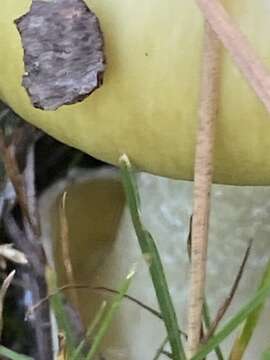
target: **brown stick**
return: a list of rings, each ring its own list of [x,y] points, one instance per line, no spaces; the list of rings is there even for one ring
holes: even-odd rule
[[[235,279],[233,283],[230,291],[228,295],[223,302],[218,310],[216,315],[207,333],[204,337],[203,339],[203,343],[206,343],[214,334],[220,322],[223,318],[229,307],[230,306],[233,299],[237,290],[245,268],[250,252],[252,243],[251,239],[246,250]]]
[[[13,185],[19,203],[23,214],[26,219],[31,223],[31,217],[28,211],[27,202],[27,197],[25,191],[25,186],[23,176],[20,172],[17,162],[16,158],[15,149],[13,144],[6,145],[5,141],[5,137],[3,132],[0,128],[0,151],[1,155],[5,168],[6,173]]]
[[[75,283],[75,279],[71,258],[69,240],[69,226],[66,211],[67,192],[64,192],[59,206],[59,211],[60,231],[61,243],[62,257],[67,279],[70,284]],[[72,300],[74,305],[78,310],[79,306],[79,301],[76,290],[75,288],[72,288]]]
[[[202,12],[205,18],[209,23],[226,49],[228,50],[234,61],[249,83],[268,111],[270,113],[270,76],[269,72],[244,35],[243,35],[224,8],[219,0],[196,0],[196,1]]]
[[[188,358],[193,356],[196,352],[200,343],[201,318],[204,295],[207,250],[208,228],[210,209],[210,196],[213,167],[214,125],[214,121],[216,116],[218,106],[220,51],[220,43],[215,34],[207,23],[205,25],[205,39],[201,89],[201,94],[199,114],[199,125],[197,139],[195,162],[194,185],[194,199],[192,229],[191,262],[191,284],[189,300],[188,319],[188,345],[187,352]]]
[[[35,139],[27,133],[21,128],[12,132],[9,142],[2,131],[0,131],[0,152],[4,162],[6,173],[14,188],[16,193],[16,201],[7,205],[3,217],[3,222],[6,231],[11,237],[12,242],[25,254],[28,261],[28,267],[24,269],[21,275],[24,285],[31,294],[33,302],[37,302],[47,294],[47,285],[45,279],[45,274],[46,258],[40,241],[39,226],[39,215],[36,206],[35,182],[34,173],[35,172],[34,145]],[[48,360],[53,358],[50,313],[48,304],[43,304],[29,321],[34,332],[35,342],[33,349],[34,357],[43,360]],[[16,203],[19,205],[21,214],[21,221],[16,220],[12,211]]]

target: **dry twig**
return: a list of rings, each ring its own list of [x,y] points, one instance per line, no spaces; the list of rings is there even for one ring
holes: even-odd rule
[[[232,301],[237,290],[244,271],[245,266],[247,262],[250,252],[252,244],[252,240],[250,240],[249,244],[246,250],[242,261],[231,289],[229,295],[227,296],[222,304],[218,310],[216,316],[213,321],[208,331],[203,340],[204,343],[206,343],[214,333],[221,320],[222,320]]]
[[[205,280],[208,222],[210,206],[209,199],[212,173],[211,158],[213,139],[212,135],[213,131],[211,123],[206,121],[212,118],[217,110],[217,95],[218,91],[214,94],[213,89],[218,89],[216,72],[218,65],[217,57],[219,44],[212,33],[214,32],[229,52],[241,71],[247,79],[249,83],[268,111],[270,113],[270,76],[265,66],[250,45],[245,37],[239,30],[222,5],[219,0],[197,0],[197,4],[201,9],[206,20],[211,25],[207,25],[208,31],[208,42],[209,47],[206,46],[204,74],[206,81],[203,81],[202,92],[205,96],[202,99],[201,104],[206,100],[206,110],[211,110],[208,114],[201,111],[201,121],[205,118],[206,127],[203,122],[199,130],[198,140],[196,152],[195,171],[194,210],[193,229],[192,252],[191,290],[189,312],[189,327],[188,332],[189,338],[188,355],[192,356],[196,350],[199,344],[200,322],[203,297],[203,289]],[[208,89],[206,73],[210,81]],[[207,55],[209,49],[211,56]],[[211,63],[211,59],[214,59],[214,63]],[[208,92],[209,88],[213,91]],[[206,144],[210,139],[210,143]]]
[[[69,237],[69,229],[66,211],[67,193],[68,192],[64,192],[61,199],[59,207],[60,232],[61,241],[62,257],[65,270],[67,277],[68,283],[70,284],[74,284],[75,280],[72,263],[70,254]],[[78,296],[77,295],[76,288],[72,288],[72,294],[71,292],[73,303],[77,309],[79,308],[78,304],[79,304]]]
[[[13,143],[7,145],[3,131],[0,128],[0,152],[3,159],[4,164],[7,176],[8,176],[13,186],[16,193],[17,199],[20,205],[21,210],[25,218],[31,223],[31,218],[28,212],[27,201],[25,190],[25,186],[22,174],[19,170],[18,164],[16,158],[15,147]]]
[[[4,163],[7,175],[12,184],[16,194],[16,199],[11,202],[7,198],[3,216],[3,221],[6,233],[10,235],[10,240],[24,253],[28,262],[27,266],[21,274],[25,289],[30,295],[29,301],[37,302],[42,298],[47,295],[47,286],[45,278],[46,257],[40,239],[39,216],[36,201],[35,185],[34,150],[34,145],[37,138],[34,130],[29,130],[29,126],[23,126],[13,132],[8,140],[2,131],[0,131],[0,150]],[[52,359],[52,339],[51,332],[50,313],[48,304],[44,304],[35,314],[30,320],[34,335],[36,346],[33,347],[34,357],[40,360],[47,360]],[[21,217],[17,218],[12,209],[19,205]]]
[[[189,298],[188,321],[188,346],[187,353],[188,357],[192,357],[196,352],[199,345],[201,332],[201,322],[202,308],[204,300],[204,292],[206,267],[208,228],[210,209],[210,195],[212,179],[213,165],[214,127],[214,122],[218,107],[219,83],[220,53],[220,43],[215,34],[207,23],[205,25],[205,39],[201,89],[201,94],[199,114],[199,124],[196,149],[194,177],[194,198],[192,228],[191,261],[191,285]]]
[[[15,270],[13,270],[4,280],[1,287],[0,292],[0,340],[1,338],[3,326],[3,310],[4,300],[8,289],[15,275]]]
[[[6,260],[8,260],[14,263],[25,265],[28,263],[28,262],[24,253],[18,250],[13,247],[13,244],[4,244],[0,245],[0,259],[2,258]]]
[[[244,75],[255,92],[270,113],[270,76],[269,72],[244,35],[243,35],[224,8],[220,0],[196,0],[205,18],[209,23],[226,49],[227,49],[240,70]]]
[[[54,296],[63,291],[75,289],[79,290],[79,289],[83,290],[81,289],[92,291],[102,291],[108,293],[114,294],[118,294],[119,292],[117,290],[106,287],[100,286],[92,287],[91,285],[85,284],[67,284],[58,288],[50,293],[45,297],[35,304],[29,309],[27,313],[27,317],[28,317],[40,306],[45,302],[46,302],[53,296]],[[158,318],[162,320],[164,320],[162,316],[158,311],[147,305],[141,301],[129,295],[125,294],[124,298],[144,309]],[[179,333],[187,339],[187,334],[179,329]]]

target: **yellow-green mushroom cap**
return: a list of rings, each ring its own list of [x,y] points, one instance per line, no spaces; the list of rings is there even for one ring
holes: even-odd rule
[[[116,165],[120,154],[126,153],[134,165],[140,170],[168,177],[188,180],[193,178],[193,170],[202,51],[203,29],[203,18],[194,1],[190,0],[149,0],[141,2],[133,0],[94,0],[86,2],[99,18],[105,41],[107,67],[104,77],[104,84],[81,103],[65,106],[55,111],[46,112],[33,108],[21,82],[24,71],[22,45],[14,21],[28,11],[31,4],[31,0],[1,0],[0,25],[0,98],[25,119],[61,141],[80,149],[93,156]],[[216,129],[214,179],[216,183],[247,185],[270,185],[270,116],[224,50],[222,57],[221,76],[221,94]],[[269,29],[270,5],[268,1],[246,0],[226,0],[226,7],[266,65],[270,65],[270,52]]]

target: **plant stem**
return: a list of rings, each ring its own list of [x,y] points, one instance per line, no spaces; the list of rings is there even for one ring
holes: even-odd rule
[[[217,312],[216,316],[208,328],[208,331],[203,340],[203,342],[207,342],[214,334],[220,322],[223,318],[229,307],[234,297],[237,290],[244,271],[250,252],[251,248],[252,240],[250,240],[249,244],[245,252],[244,257],[240,265],[240,267],[236,275],[236,277],[232,285],[232,287],[227,297],[226,297],[224,301],[219,308]]]
[[[167,332],[169,342],[171,347],[172,357],[173,360],[186,360],[186,357],[183,344],[179,334],[179,330],[177,318],[170,294],[166,278],[160,256],[154,240],[149,232],[145,228],[141,219],[140,204],[140,198],[136,182],[130,162],[127,155],[123,154],[119,160],[124,188],[131,216],[132,221],[142,253],[149,267],[149,271],[156,294],[158,302]]]
[[[200,341],[201,319],[204,295],[208,235],[208,228],[210,209],[210,197],[213,168],[214,126],[214,122],[216,115],[218,106],[220,51],[220,43],[215,34],[207,23],[205,23],[205,36],[203,66],[202,72],[201,91],[199,114],[199,123],[196,148],[194,178],[194,198],[192,228],[191,263],[191,286],[189,299],[188,320],[188,357],[192,357],[196,353]]]
[[[209,23],[226,49],[227,49],[238,68],[243,74],[254,91],[269,112],[270,112],[270,89],[269,85],[270,77],[269,71],[264,64],[261,59],[256,53],[250,43],[240,30],[233,20],[222,5],[222,1],[218,0],[196,0],[197,4],[201,10],[205,18]]]
[[[95,336],[94,336],[90,351],[86,356],[84,360],[92,360],[95,358],[102,341],[109,328],[111,325],[114,316],[120,306],[124,296],[128,290],[134,276],[136,272],[134,267],[128,274],[122,283],[120,288],[116,295],[115,295],[111,304],[106,310],[105,314],[103,315],[103,319],[101,319],[99,327]]]
[[[201,346],[199,350],[195,356],[193,356],[191,360],[200,360],[205,359],[206,356],[215,349],[217,345],[221,344],[223,340],[225,340],[236,328],[240,326],[242,322],[246,320],[248,316],[254,312],[261,304],[265,302],[268,297],[269,299],[270,293],[270,282],[265,284],[261,289],[257,290],[256,294],[243,306],[241,308],[230,320],[228,320],[221,330],[211,337],[207,343]]]
[[[209,330],[211,325],[211,320],[210,313],[207,301],[206,302],[206,298],[203,305],[203,317],[205,326],[207,330]],[[215,348],[215,352],[216,354],[217,360],[224,360],[224,357],[222,353],[221,349],[219,345],[218,344]]]
[[[251,339],[256,329],[261,315],[265,305],[265,302],[262,302],[254,311],[250,313],[246,320],[240,335],[235,340],[228,360],[241,360],[243,357]],[[268,261],[266,268],[263,274],[262,279],[259,286],[259,290],[264,287],[270,283],[270,261]]]
[[[65,191],[62,196],[59,206],[59,213],[60,231],[61,247],[61,251],[62,259],[65,271],[67,277],[68,283],[73,284],[75,283],[75,279],[72,262],[71,257],[69,237],[69,227],[67,215],[67,192]],[[79,301],[77,293],[76,288],[71,288],[71,297],[73,304],[77,310],[79,307]]]
[[[162,354],[163,351],[165,346],[168,342],[168,337],[166,337],[162,342],[157,351],[153,359],[154,360],[158,360]]]

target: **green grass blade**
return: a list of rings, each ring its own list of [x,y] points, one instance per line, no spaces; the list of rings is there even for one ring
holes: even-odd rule
[[[203,305],[203,318],[206,329],[209,330],[209,329],[211,325],[211,320],[209,308],[208,304],[206,299],[205,298]],[[220,348],[219,345],[217,345],[214,350],[216,354],[218,360],[224,360],[224,357]]]
[[[261,360],[270,360],[270,348],[268,348],[268,349],[264,351],[262,355]]]
[[[63,331],[65,338],[65,345],[67,349],[68,354],[72,354],[76,347],[76,343],[71,322],[67,314],[64,304],[64,298],[62,294],[57,292],[52,296],[50,298],[50,303],[54,312],[56,319],[58,328]],[[57,287],[57,280],[55,271],[50,271],[47,279],[49,288],[51,293],[53,293]]]
[[[86,343],[87,339],[89,339],[96,328],[97,326],[100,322],[107,308],[107,302],[105,301],[103,301],[98,311],[93,320],[88,328],[85,338],[80,343],[72,355],[70,360],[81,360],[82,358],[82,351]]]
[[[205,358],[208,354],[214,350],[217,345],[218,345],[239,326],[249,315],[263,303],[270,294],[270,284],[268,283],[267,285],[257,291],[253,298],[245,305],[240,310],[237,314],[230,319],[219,332],[215,335],[204,345],[203,345],[195,356],[193,356],[191,360],[201,360]]]
[[[113,298],[112,303],[108,306],[107,310],[102,318],[98,329],[93,341],[90,351],[86,357],[86,360],[93,360],[99,349],[102,340],[110,326],[112,322],[113,318],[121,303],[128,289],[135,274],[135,270],[132,270],[127,276],[124,281],[117,294]]]
[[[236,340],[233,345],[230,357],[231,360],[238,359],[240,360],[244,354],[256,327],[257,327],[258,321],[262,312],[264,308],[264,302],[262,302],[247,318],[245,322],[244,326],[240,335]],[[269,261],[264,272],[259,288],[260,289],[270,283],[270,261]]]
[[[167,331],[168,339],[171,347],[172,357],[175,360],[181,360],[187,358],[185,357],[184,348],[179,333],[179,329],[175,312],[169,291],[163,268],[159,254],[154,241],[151,235],[144,227],[141,220],[140,211],[140,200],[135,179],[131,165],[126,155],[123,155],[119,160],[125,192],[131,215],[132,220],[140,247],[145,258],[148,259],[149,269],[155,291],[164,322]]]
[[[4,356],[12,360],[32,360],[34,359],[25,355],[19,354],[5,347],[0,345],[0,355]]]

